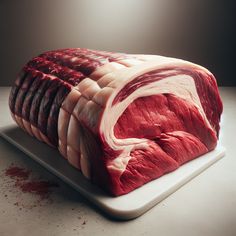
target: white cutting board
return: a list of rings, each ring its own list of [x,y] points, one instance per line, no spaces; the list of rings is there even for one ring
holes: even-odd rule
[[[0,135],[14,145],[24,152],[51,172],[73,187],[94,204],[111,216],[120,219],[131,219],[139,216],[154,206],[169,195],[174,192],[179,188],[201,172],[224,156],[225,150],[223,147],[219,146],[213,151],[185,164],[176,170],[159,178],[144,185],[128,194],[118,197],[112,197],[107,194],[97,187],[91,184],[79,171],[74,168],[60,155],[58,151],[35,139],[28,135],[15,125],[11,125],[0,130]]]

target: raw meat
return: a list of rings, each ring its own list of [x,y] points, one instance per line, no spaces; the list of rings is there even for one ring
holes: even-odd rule
[[[219,124],[222,111],[222,104],[214,76],[205,68],[183,60],[153,55],[132,55],[76,48],[51,51],[42,54],[28,62],[20,73],[12,88],[9,100],[9,104],[12,116],[18,125],[28,133],[51,146],[58,148],[60,152],[73,166],[81,171],[83,175],[113,195],[120,195],[125,194],[148,182],[176,169],[181,165],[216,148],[219,131]]]

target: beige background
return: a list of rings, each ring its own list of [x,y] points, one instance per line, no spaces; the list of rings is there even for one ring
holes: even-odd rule
[[[96,49],[135,53],[158,54],[177,57],[192,61],[207,67],[215,74],[220,85],[236,85],[236,80],[234,75],[235,53],[235,24],[236,20],[234,14],[233,1],[207,0],[100,0],[23,0],[19,1],[9,0],[0,0],[0,86],[11,85],[20,69],[29,59],[46,50],[71,47],[84,47]]]

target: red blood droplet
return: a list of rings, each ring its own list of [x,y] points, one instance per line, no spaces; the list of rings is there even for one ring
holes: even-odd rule
[[[16,166],[10,166],[9,168],[5,170],[5,175],[11,177],[11,178],[20,179],[24,179],[22,180],[28,179],[29,175],[30,175],[30,171]]]
[[[20,188],[23,192],[32,193],[36,194],[41,196],[41,198],[46,198],[51,191],[51,188],[54,187],[58,187],[58,185],[54,183],[52,183],[48,181],[31,181],[27,182],[21,183]]]

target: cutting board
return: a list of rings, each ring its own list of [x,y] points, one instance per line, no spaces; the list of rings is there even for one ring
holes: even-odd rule
[[[86,198],[110,216],[120,219],[126,220],[138,217],[161,201],[200,173],[223,157],[225,153],[225,149],[219,145],[215,150],[185,164],[176,170],[157,179],[148,183],[141,187],[125,195],[117,197],[111,197],[99,188],[93,185],[77,170],[73,167],[60,155],[58,151],[39,141],[31,137],[15,125],[11,125],[0,130],[0,135],[47,169],[54,174],[70,185],[79,192]]]

